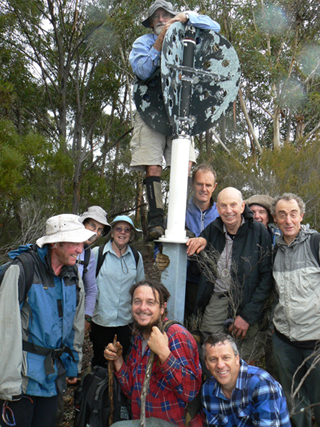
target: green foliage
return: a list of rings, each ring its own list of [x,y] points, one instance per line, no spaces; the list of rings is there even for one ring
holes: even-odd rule
[[[60,212],[83,212],[89,205],[99,204],[107,210],[110,218],[121,212],[132,214],[140,203],[142,175],[130,171],[130,124],[129,85],[134,77],[128,59],[134,39],[149,31],[140,24],[153,0],[142,3],[126,0],[77,1],[5,0],[2,5],[0,20],[0,191],[3,208],[0,220],[0,242],[14,241],[14,236],[24,233],[28,222],[24,212],[39,213],[41,220]],[[319,227],[319,140],[316,134],[308,135],[320,122],[319,60],[320,56],[320,7],[316,0],[278,0],[262,2],[223,0],[175,1],[176,9],[195,9],[221,23],[221,31],[232,43],[238,53],[242,69],[241,86],[248,113],[263,151],[261,156],[255,146],[237,98],[232,110],[213,128],[230,151],[229,155],[210,133],[196,137],[196,147],[200,153],[197,162],[211,162],[218,173],[218,191],[227,186],[235,186],[243,191],[245,197],[255,193],[277,194],[287,190],[297,192],[307,203],[306,219],[314,228]],[[273,150],[275,133],[274,126],[278,106],[280,150]],[[169,172],[163,171],[164,200],[168,194]]]
[[[2,205],[14,200],[21,195],[19,190],[19,186],[23,179],[22,174],[25,164],[25,160],[23,155],[19,149],[19,137],[11,121],[4,120],[0,120],[0,194],[2,202]]]

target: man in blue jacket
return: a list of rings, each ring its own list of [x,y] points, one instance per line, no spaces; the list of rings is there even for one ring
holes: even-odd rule
[[[148,240],[154,240],[164,234],[164,215],[161,185],[161,177],[164,156],[168,168],[171,163],[171,147],[172,139],[155,131],[144,122],[138,113],[136,112],[133,137],[130,143],[132,157],[130,167],[135,170],[146,172],[145,182],[149,206],[148,223]],[[141,24],[147,28],[151,28],[153,32],[139,37],[134,43],[129,58],[134,74],[144,82],[151,77],[159,66],[163,42],[168,29],[173,23],[178,22],[206,30],[220,31],[220,25],[207,16],[197,14],[196,12],[190,11],[178,13],[170,2],[163,0],[157,0],[149,7],[148,16]],[[195,162],[195,152],[191,145],[189,156],[189,165]]]
[[[215,170],[208,164],[200,164],[192,171],[192,185],[193,195],[188,204],[186,215],[186,228],[189,235],[198,236],[213,221],[219,216],[216,204],[213,200],[213,193],[217,185],[216,181],[217,177]],[[188,264],[187,273],[186,291],[185,302],[185,320],[193,314],[197,297],[199,282],[199,277],[198,272],[192,272],[192,268]],[[169,257],[158,251],[156,259],[157,265],[161,272],[169,265]]]
[[[2,411],[1,426],[13,425],[17,427],[55,427],[59,394],[65,390],[66,380],[71,384],[75,382],[78,372],[78,365],[81,359],[84,330],[84,291],[83,284],[76,265],[77,258],[82,251],[84,242],[93,237],[95,233],[85,228],[77,215],[63,214],[49,218],[46,224],[46,235],[40,238],[28,251],[14,259],[2,273],[0,277],[0,319],[1,323],[0,334],[1,351],[0,364],[0,403]]]

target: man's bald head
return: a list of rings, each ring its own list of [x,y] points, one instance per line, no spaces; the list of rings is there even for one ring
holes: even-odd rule
[[[217,208],[220,216],[227,229],[230,234],[235,234],[240,226],[242,221],[242,214],[244,210],[245,206],[245,202],[243,200],[242,193],[238,189],[231,187],[227,187],[221,191],[218,195],[217,204]]]
[[[219,203],[219,199],[223,200],[227,197],[229,197],[238,198],[241,204],[243,201],[242,193],[237,189],[233,187],[226,187],[226,188],[220,191],[218,195],[218,201]]]

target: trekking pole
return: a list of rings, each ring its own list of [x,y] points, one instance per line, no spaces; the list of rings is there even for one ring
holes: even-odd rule
[[[113,361],[109,361],[108,364],[108,392],[110,404],[109,424],[110,427],[113,423],[114,408],[113,391],[113,377],[114,365]],[[113,345],[116,346],[117,339],[117,335],[114,335]]]
[[[147,364],[146,371],[141,394],[141,405],[140,422],[140,426],[142,427],[146,427],[146,409],[145,411],[146,403],[146,398],[149,391],[149,388],[152,370],[153,365],[155,357],[155,354],[152,350]],[[158,327],[163,334],[163,324],[161,320],[159,320]]]

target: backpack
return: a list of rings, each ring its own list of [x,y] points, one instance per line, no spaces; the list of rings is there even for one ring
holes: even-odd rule
[[[28,244],[26,245],[20,245],[18,249],[11,251],[8,255],[12,260],[0,266],[0,286],[5,273],[10,266],[19,262],[21,263],[24,270],[26,283],[25,291],[25,295],[27,295],[30,288],[32,284],[34,272],[34,266],[33,257],[31,251],[35,249],[35,245]]]
[[[84,248],[84,260],[82,261],[83,260],[78,261],[78,264],[83,265],[83,268],[82,279],[84,279],[84,277],[88,270],[88,265],[90,260],[91,252],[90,248]]]
[[[97,277],[101,268],[103,263],[106,256],[106,253],[103,254],[103,252],[105,245],[102,245],[99,247],[98,256],[96,268],[96,277]],[[135,248],[130,245],[129,246],[131,249],[135,259],[136,264],[136,268],[138,266],[139,258],[139,253]]]
[[[92,371],[85,375],[82,379],[80,386],[75,390],[74,397],[74,402],[76,410],[74,427],[109,427],[110,408],[109,391],[109,380],[108,369],[99,366],[95,366]],[[114,407],[113,422],[132,419],[129,399],[125,396],[115,375],[113,373],[113,403]]]

